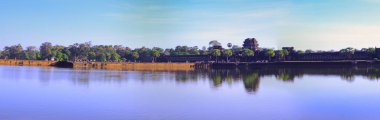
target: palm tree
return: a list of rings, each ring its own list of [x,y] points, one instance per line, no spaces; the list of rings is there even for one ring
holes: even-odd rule
[[[229,62],[229,56],[230,58],[233,54],[232,50],[230,49],[226,49],[223,53],[226,58],[227,58],[227,62]]]
[[[270,62],[271,60],[271,58],[275,56],[275,53],[273,49],[267,49],[265,53],[265,57],[266,55],[269,59]]]
[[[218,62],[218,57],[221,56],[221,51],[218,49],[213,49],[212,52],[212,56],[216,57],[216,62]]]

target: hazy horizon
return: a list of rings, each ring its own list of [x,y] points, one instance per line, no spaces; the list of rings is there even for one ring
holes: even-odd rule
[[[0,1],[0,13],[4,16],[0,21],[0,34],[1,48],[19,43],[24,46],[38,46],[44,42],[62,45],[68,45],[90,41],[95,45],[123,45],[133,48],[145,46],[152,47],[173,48],[178,45],[197,46],[208,46],[208,41],[217,40],[225,46],[229,43],[241,46],[244,39],[254,37],[259,41],[260,47],[269,48],[277,48],[292,46],[298,49],[329,50],[333,49],[337,50],[345,47],[364,48],[380,46],[380,21],[376,21],[380,18],[379,1],[371,0],[327,0],[315,1],[293,0],[221,0],[217,1],[205,0],[186,0],[182,1],[168,0],[83,0],[79,1],[73,0],[36,0],[32,1],[24,0],[16,0],[12,1]]]

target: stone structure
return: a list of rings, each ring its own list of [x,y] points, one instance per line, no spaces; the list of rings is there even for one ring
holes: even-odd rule
[[[375,48],[375,53],[377,58],[380,58],[380,48]]]
[[[297,58],[293,60],[304,61],[326,61],[343,60],[372,60],[373,58],[373,54],[367,52],[359,51],[355,51],[355,54],[351,55],[347,55],[343,54],[340,52],[322,52],[312,53],[308,53],[297,55]]]
[[[210,60],[210,56],[206,55],[172,55],[168,56],[161,56],[156,60],[159,62],[206,62]]]
[[[256,39],[254,38],[248,38],[246,39],[245,40],[243,46],[244,49],[250,49],[256,52],[257,51],[259,50],[259,45]]]

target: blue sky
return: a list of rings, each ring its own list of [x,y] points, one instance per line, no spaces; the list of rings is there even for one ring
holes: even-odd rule
[[[219,40],[224,46],[229,42],[240,46],[245,38],[254,37],[258,39],[261,47],[278,48],[285,46],[293,46],[299,49],[313,49],[324,50],[337,49],[350,46],[356,48],[380,46],[380,1],[374,0],[32,0],[5,0],[0,2],[0,12],[2,16],[0,20],[0,47],[21,43],[24,46],[32,45],[37,46],[46,41],[56,44],[67,45],[89,41],[95,44],[119,44],[133,48],[142,46],[170,48],[178,45],[199,46],[206,46],[210,40]]]

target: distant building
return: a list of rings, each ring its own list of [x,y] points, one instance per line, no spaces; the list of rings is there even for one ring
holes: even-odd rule
[[[371,60],[373,59],[373,55],[371,53],[360,51],[355,51],[355,54],[351,55],[347,55],[343,54],[340,52],[325,52],[307,53],[298,55],[296,60],[305,61],[325,61],[342,60]]]
[[[206,62],[210,60],[210,56],[206,55],[164,55],[157,58],[158,63],[159,62]]]
[[[248,38],[246,39],[245,40],[243,46],[244,49],[250,49],[256,52],[257,51],[259,50],[259,46],[258,41],[254,38]]]

